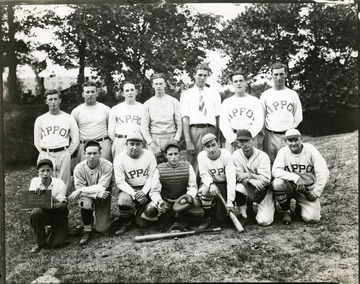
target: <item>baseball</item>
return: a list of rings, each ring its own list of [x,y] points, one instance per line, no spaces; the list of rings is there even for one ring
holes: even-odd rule
[[[180,204],[186,204],[187,202],[187,200],[186,199],[182,199],[181,201],[180,199]]]

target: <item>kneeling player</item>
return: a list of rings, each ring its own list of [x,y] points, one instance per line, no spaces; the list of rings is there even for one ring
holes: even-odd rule
[[[274,221],[275,206],[271,189],[270,184],[271,175],[270,170],[270,159],[266,153],[254,147],[254,140],[251,134],[248,130],[238,130],[237,136],[237,140],[241,148],[237,150],[233,153],[233,158],[236,171],[237,184],[236,185],[236,202],[239,207],[240,205],[240,213],[246,224],[247,216],[246,210],[247,208],[247,203],[251,203],[254,202],[258,204],[256,218],[257,223],[262,226],[268,226]]]
[[[321,217],[320,210],[320,197],[329,177],[329,171],[324,159],[316,148],[310,144],[306,143],[302,143],[303,138],[298,130],[294,129],[289,129],[285,134],[285,141],[287,145],[279,150],[273,165],[272,174],[274,178],[272,184],[275,197],[284,212],[282,222],[285,224],[291,224],[290,203],[290,199],[294,197],[297,201],[297,214],[301,214],[302,219],[306,222],[313,223],[319,222]]]
[[[115,157],[114,162],[114,171],[116,184],[120,191],[118,202],[120,217],[122,220],[122,227],[114,233],[120,236],[131,229],[131,217],[136,211],[136,224],[141,227],[148,226],[147,221],[140,217],[150,200],[148,194],[151,188],[152,177],[157,165],[155,157],[153,153],[143,148],[144,142],[143,138],[139,132],[129,133],[126,139],[126,144],[127,150],[122,152]]]
[[[144,213],[144,217],[149,220],[156,221],[159,214],[166,212],[176,211],[175,212],[186,212],[194,216],[203,216],[203,211],[200,200],[198,196],[198,190],[196,182],[196,175],[190,163],[186,161],[180,161],[180,145],[176,142],[171,142],[166,145],[164,151],[168,162],[159,164],[156,169],[153,178],[152,188],[149,194],[152,201],[147,205]],[[176,208],[180,203],[185,206],[180,206]]]

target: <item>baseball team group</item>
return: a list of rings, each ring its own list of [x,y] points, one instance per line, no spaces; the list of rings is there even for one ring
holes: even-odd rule
[[[194,86],[182,92],[179,100],[166,93],[166,77],[160,73],[152,74],[151,82],[155,95],[142,104],[135,100],[138,92],[135,82],[125,82],[121,89],[125,100],[111,108],[97,101],[98,91],[96,85],[90,81],[84,82],[82,95],[85,101],[69,114],[60,109],[61,95],[59,91],[47,91],[45,102],[50,110],[36,119],[34,126],[34,143],[39,153],[36,168],[39,176],[32,179],[29,188],[40,195],[46,190],[52,190],[52,209],[35,208],[31,211],[30,222],[37,242],[30,252],[35,253],[46,247],[59,247],[68,243],[68,202],[78,202],[82,220],[80,245],[87,245],[94,232],[108,233],[111,225],[111,198],[117,198],[118,220],[115,235],[124,235],[135,226],[146,228],[157,222],[172,218],[180,229],[186,228],[186,221],[193,217],[199,218],[199,230],[204,230],[229,221],[229,214],[235,213],[241,224],[246,226],[252,214],[259,226],[269,226],[273,223],[277,202],[282,210],[282,222],[290,225],[294,213],[305,222],[316,223],[320,221],[320,197],[329,177],[329,173],[325,160],[313,145],[304,142],[301,133],[296,129],[303,119],[301,102],[297,93],[286,86],[287,66],[281,63],[274,63],[270,68],[273,86],[261,94],[260,99],[248,94],[246,90],[247,82],[246,74],[239,70],[232,72],[230,78],[235,94],[221,102],[221,95],[206,83],[211,71],[207,64],[201,63],[193,72]],[[290,210],[290,200],[296,200],[295,211]],[[180,152],[183,147],[180,142],[185,142],[187,154]],[[78,161],[72,171],[74,160]],[[258,138],[260,132],[263,142]]]

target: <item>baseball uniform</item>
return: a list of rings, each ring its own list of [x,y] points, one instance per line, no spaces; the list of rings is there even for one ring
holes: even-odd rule
[[[320,210],[320,197],[329,177],[329,171],[325,161],[319,152],[313,145],[306,143],[302,143],[303,147],[299,154],[293,154],[288,146],[281,148],[278,153],[273,165],[272,172],[274,179],[272,183],[275,197],[284,211],[289,210],[290,208],[290,200],[293,196],[297,201],[301,208],[301,216],[305,222],[310,222],[315,223],[319,221],[321,217]],[[300,178],[303,180],[308,191],[313,191],[318,198],[314,201],[309,201],[304,193],[298,192],[296,189],[296,184]]]
[[[61,110],[58,114],[54,115],[49,112],[42,115],[37,118],[34,125],[34,144],[39,152],[38,161],[42,159],[47,158],[51,160],[54,167],[53,176],[62,179],[67,186],[66,195],[68,197],[71,186],[71,173],[70,169],[71,161],[71,156],[79,145],[79,133],[77,125],[73,117]]]

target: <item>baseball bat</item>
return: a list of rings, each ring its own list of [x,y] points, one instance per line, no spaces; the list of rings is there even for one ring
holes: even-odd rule
[[[220,232],[221,230],[220,226],[215,228],[208,229],[193,231],[178,232],[164,233],[152,234],[140,236],[135,236],[135,242],[141,242],[157,240],[164,239],[179,237],[192,235],[201,233],[212,232]]]
[[[238,232],[243,232],[244,230],[243,226],[241,224],[236,216],[233,212],[230,212],[229,215],[230,218],[235,227]],[[219,198],[222,202],[226,209],[226,203],[224,199],[219,192],[218,196]]]

